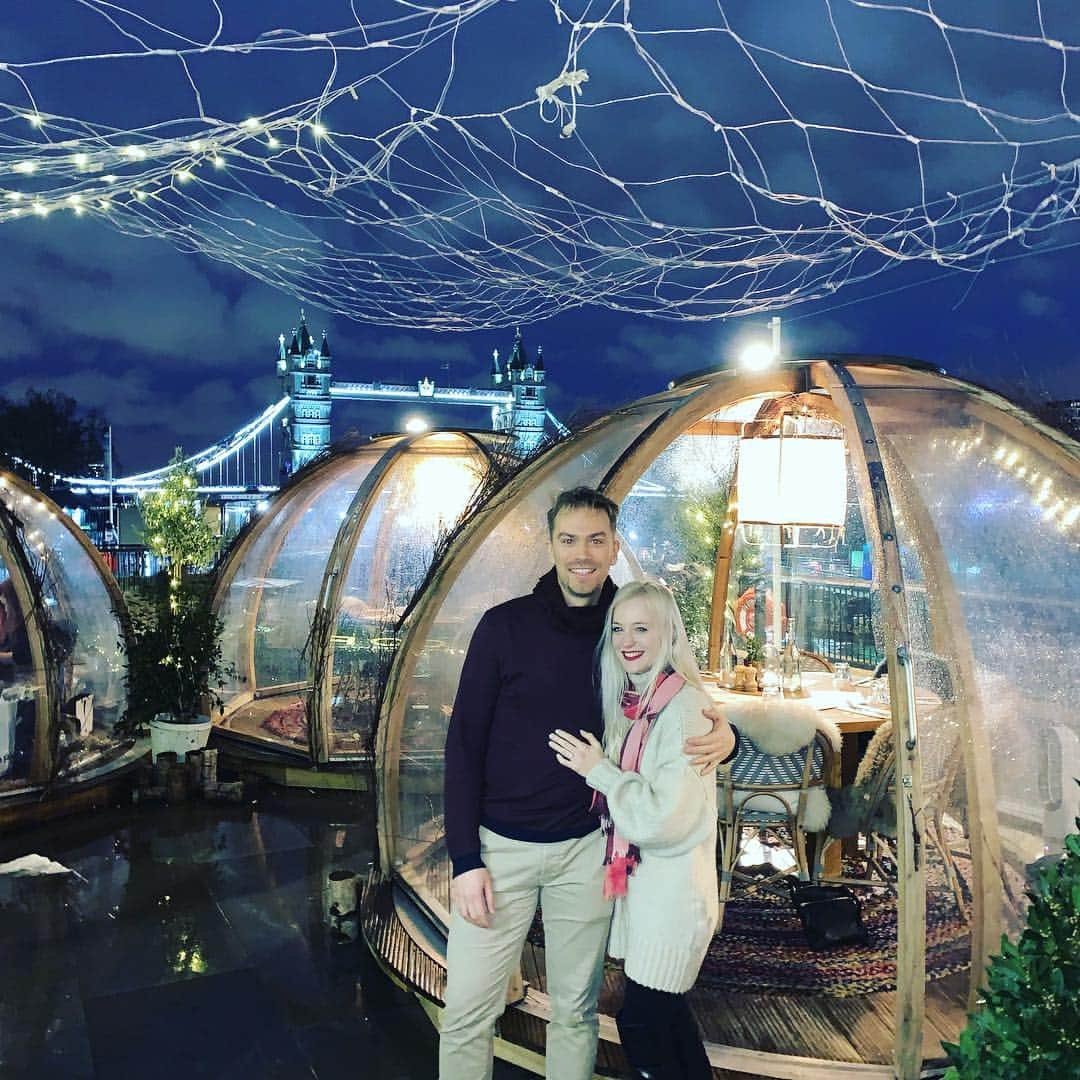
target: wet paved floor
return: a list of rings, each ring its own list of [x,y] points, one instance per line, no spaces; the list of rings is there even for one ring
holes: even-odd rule
[[[7,1080],[161,1080],[229,1077],[247,1080],[431,1080],[435,1077],[436,1034],[415,1001],[392,986],[375,967],[364,945],[333,932],[323,917],[323,883],[331,869],[366,871],[374,856],[373,802],[370,796],[332,796],[265,787],[242,805],[195,803],[107,809],[0,836],[0,863],[33,852],[61,862],[82,876],[0,878],[0,1076]],[[530,1074],[497,1062],[497,1080],[521,1080]]]

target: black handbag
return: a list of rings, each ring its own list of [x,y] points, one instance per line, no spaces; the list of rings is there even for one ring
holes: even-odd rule
[[[868,935],[862,920],[861,906],[855,893],[846,886],[823,885],[794,880],[790,882],[793,903],[803,928],[808,943],[814,950],[823,950],[845,945],[868,944]]]

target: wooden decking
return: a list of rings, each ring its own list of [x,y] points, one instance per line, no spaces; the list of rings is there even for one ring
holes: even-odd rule
[[[841,999],[820,994],[791,996],[693,990],[689,999],[706,1042],[717,1046],[750,1047],[760,1051],[829,1061],[889,1065],[892,1059],[895,1024],[895,992],[883,992]],[[962,974],[927,983],[923,1060],[944,1059],[941,1040],[956,1041],[965,1022],[967,978]],[[609,965],[600,999],[601,1013],[613,1017],[621,1004],[623,977],[617,965]],[[527,945],[523,959],[525,979],[538,991],[545,991],[544,952],[541,946]]]
[[[894,1040],[896,993],[883,992],[839,999],[819,994],[792,996],[694,990],[690,1001],[708,1046],[716,1078],[779,1077],[890,1076]],[[362,925],[368,945],[390,977],[428,1002],[430,1012],[437,1012],[445,991],[445,972],[439,942],[432,943],[394,900],[391,887],[371,884],[365,894]],[[528,944],[523,955],[523,975],[528,987],[524,1000],[509,1008],[499,1024],[502,1041],[539,1056],[543,1053],[547,1004],[544,947]],[[927,984],[923,1055],[926,1064],[944,1059],[940,1040],[956,1041],[965,1020],[966,977],[958,974]],[[599,1075],[618,1075],[626,1068],[612,1020],[621,1002],[623,977],[618,965],[608,964],[601,996],[601,1042],[596,1069]]]

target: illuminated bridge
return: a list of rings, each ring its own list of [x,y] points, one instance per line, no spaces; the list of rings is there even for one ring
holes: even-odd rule
[[[330,418],[334,399],[425,405],[483,407],[489,410],[493,429],[507,433],[522,456],[537,448],[552,431],[567,435],[567,428],[545,407],[545,368],[540,350],[534,360],[528,357],[518,331],[509,362],[501,367],[497,349],[493,355],[490,388],[441,387],[426,377],[414,385],[378,382],[335,382],[331,369],[332,356],[325,333],[319,345],[312,340],[302,311],[300,324],[287,347],[284,334],[279,339],[277,370],[284,396],[226,438],[186,458],[198,476],[200,493],[225,501],[258,499],[275,493],[283,479],[326,450],[331,444]],[[130,496],[158,488],[171,467],[167,465],[147,471],[121,477],[78,477],[63,477],[74,494]]]

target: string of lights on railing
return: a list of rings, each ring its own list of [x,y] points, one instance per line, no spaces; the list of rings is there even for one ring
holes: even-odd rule
[[[1061,533],[1066,533],[1080,522],[1080,500],[1073,495],[1064,497],[1055,490],[1054,478],[1045,462],[1034,461],[1032,455],[1021,446],[999,436],[995,439],[981,430],[975,434],[947,439],[932,439],[930,445],[932,451],[941,447],[951,451],[957,461],[971,459],[977,466],[993,468],[998,476],[1007,476],[1026,485],[1029,490],[1032,511],[1040,513],[1043,521],[1054,522]]]
[[[268,29],[254,37],[228,36],[228,28],[255,17],[244,6],[214,0],[168,27],[138,6],[83,4],[85,18],[98,17],[102,50],[27,58],[0,54],[0,171],[0,221],[96,216],[127,235],[158,237],[241,268],[263,281],[350,318],[435,330],[509,326],[589,303],[673,318],[706,319],[768,310],[834,291],[912,259],[977,271],[1004,246],[1038,246],[1058,224],[1075,219],[1080,198],[1080,117],[1065,98],[1078,47],[1041,17],[1038,32],[1006,32],[975,2],[965,22],[915,8],[830,0],[798,45],[791,26],[751,25],[736,5],[689,4],[682,20],[623,1],[594,10],[591,4],[502,5],[486,0],[432,7],[402,3],[399,17],[307,32]],[[58,73],[89,67],[130,80],[145,65],[162,113],[134,127],[88,118],[124,110],[114,102],[89,99],[59,111]],[[255,64],[267,75],[265,97],[306,90],[255,115],[224,118],[208,113],[199,67],[212,61],[260,100]],[[917,73],[891,69],[895,84],[886,86],[869,59],[865,74],[854,64],[864,38],[885,27],[899,45],[928,34],[936,49],[922,51]],[[1026,97],[1024,112],[978,77],[992,61],[1055,75]],[[504,54],[508,33],[535,44],[525,65]],[[718,84],[692,76],[710,56],[728,58]],[[215,30],[199,37],[178,24],[210,11]],[[535,87],[520,81],[546,62],[549,76]],[[175,109],[177,91],[195,103],[189,116]],[[436,69],[446,74],[435,96],[427,84]],[[329,19],[315,4],[308,17]]]

